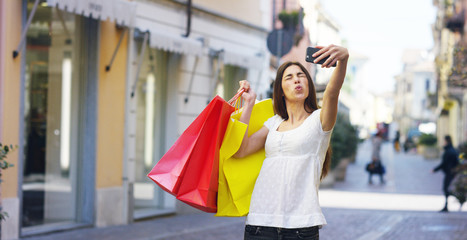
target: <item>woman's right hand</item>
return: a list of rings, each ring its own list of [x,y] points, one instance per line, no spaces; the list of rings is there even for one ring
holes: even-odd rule
[[[241,80],[239,83],[240,87],[238,91],[245,90],[243,94],[242,93],[242,97],[245,103],[246,104],[250,105],[254,105],[255,103],[256,98],[256,94],[252,88],[251,89],[250,83],[246,80]]]

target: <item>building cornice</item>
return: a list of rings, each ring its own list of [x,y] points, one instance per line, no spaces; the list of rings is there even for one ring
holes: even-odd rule
[[[192,9],[194,14],[204,14],[208,15],[212,17],[220,18],[229,22],[243,26],[257,31],[266,33],[269,32],[266,28],[248,22],[228,15],[199,5],[194,3],[192,3]],[[160,4],[164,4],[168,5],[175,6],[179,9],[187,7],[186,6],[186,1],[176,0],[146,0],[142,2],[152,2]]]

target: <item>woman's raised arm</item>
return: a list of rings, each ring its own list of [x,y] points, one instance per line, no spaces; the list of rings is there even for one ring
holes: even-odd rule
[[[323,67],[329,68],[337,62],[337,65],[325,90],[323,97],[323,103],[320,118],[322,126],[324,131],[329,131],[334,127],[336,120],[337,116],[338,104],[338,99],[339,93],[344,81],[346,73],[347,64],[349,56],[348,50],[346,48],[334,45],[330,45],[326,47],[317,47],[322,49],[315,53],[313,56],[318,58],[314,62],[318,62],[322,59],[328,56],[330,57],[322,64],[322,68]]]

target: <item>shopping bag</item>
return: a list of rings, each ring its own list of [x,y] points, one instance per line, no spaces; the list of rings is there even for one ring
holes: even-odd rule
[[[365,168],[366,171],[372,174],[385,174],[385,170],[386,172],[384,165],[382,165],[380,161],[372,161],[368,163],[367,164]]]
[[[173,145],[148,174],[149,178],[166,191],[192,206],[204,211],[212,212],[216,212],[216,205],[215,196],[217,192],[218,164],[218,150],[231,114],[236,108],[218,96],[216,96],[201,113],[182,134]],[[233,99],[238,98],[242,92],[239,92]],[[183,180],[186,175],[188,180]]]
[[[217,101],[215,109],[220,111],[216,114],[208,115],[205,127],[196,144],[197,151],[193,151],[186,166],[187,170],[184,175],[177,195],[177,199],[206,212],[217,212],[218,169],[219,159],[219,151],[230,116],[235,109],[225,101]]]
[[[241,117],[241,112],[233,114],[229,123],[220,149],[219,164],[218,208],[216,216],[244,216],[248,213],[250,204],[251,197],[256,179],[259,174],[262,164],[265,158],[265,154],[264,149],[246,157],[242,158],[236,158],[232,157],[239,149],[246,131],[247,125],[237,120]],[[266,99],[255,104],[253,108],[248,129],[248,135],[250,136],[255,132],[262,128],[265,121],[274,115],[274,113],[271,99]]]
[[[215,105],[215,101],[211,101],[208,105],[180,136],[172,146],[158,162],[148,174],[148,177],[158,185],[165,191],[175,196],[178,192],[179,187],[181,182],[181,178],[186,168],[186,162],[188,161],[197,141],[201,134],[202,129],[206,123],[207,117],[208,115],[212,114]]]
[[[245,132],[247,129],[247,125],[235,119],[231,119],[226,130],[225,136],[220,150],[219,165],[218,201],[217,205],[218,205],[216,216],[241,216],[240,212],[235,205],[228,183],[223,170],[226,162],[238,151],[242,142]],[[241,160],[239,159],[233,159],[236,160]]]

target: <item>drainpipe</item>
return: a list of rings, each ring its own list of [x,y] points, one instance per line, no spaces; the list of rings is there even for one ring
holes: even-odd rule
[[[192,7],[192,0],[188,0],[187,3],[187,19],[186,32],[184,36],[183,34],[183,37],[188,38],[189,34],[190,36],[191,28],[191,23]]]

